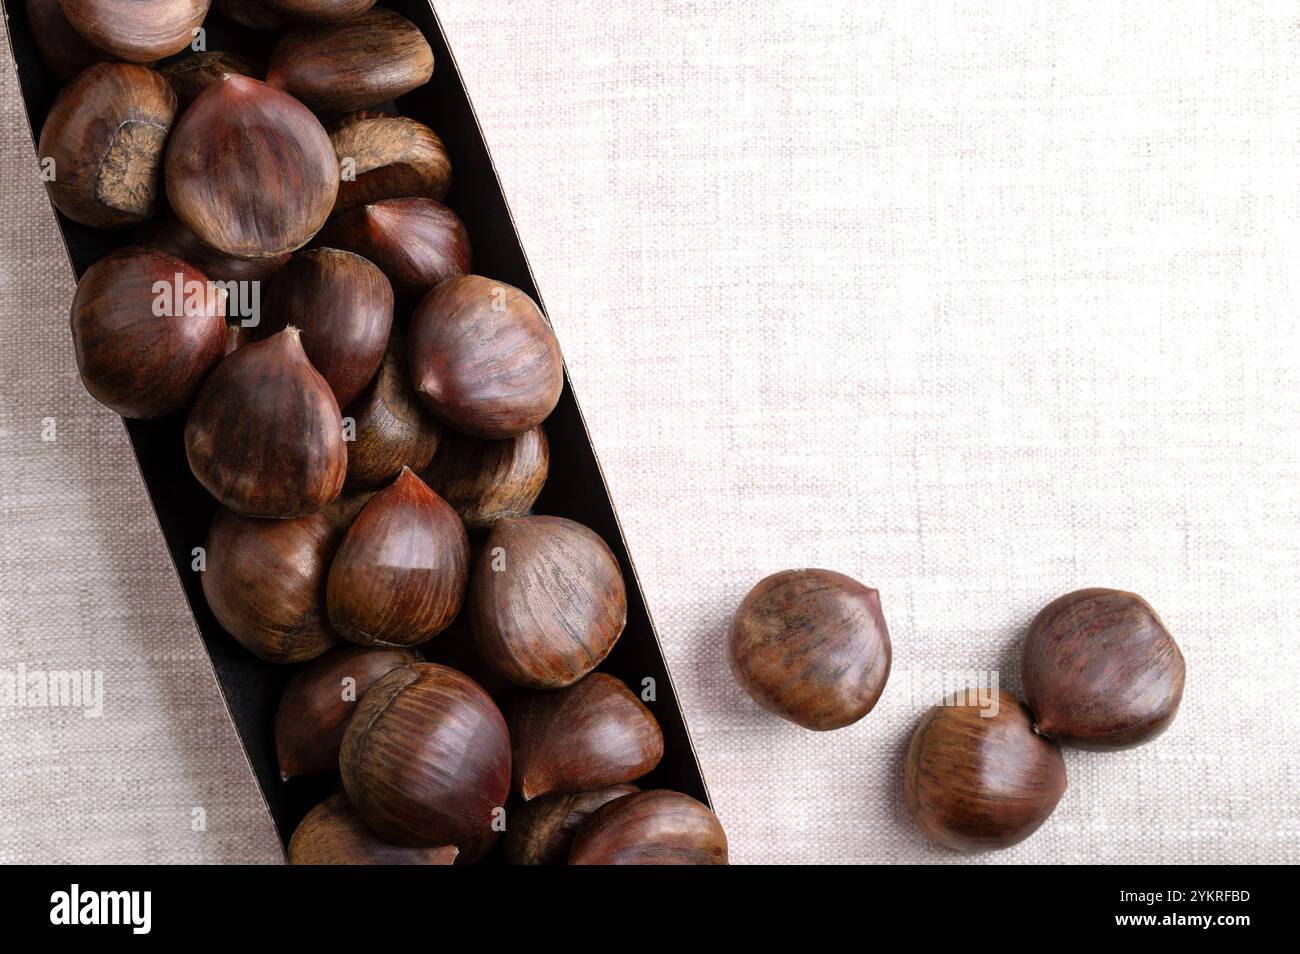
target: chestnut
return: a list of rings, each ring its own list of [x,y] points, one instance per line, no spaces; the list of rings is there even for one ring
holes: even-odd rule
[[[137,231],[135,237],[138,244],[165,251],[195,266],[216,282],[265,282],[291,261],[291,253],[259,259],[239,259],[218,251],[205,243],[187,226],[174,215],[168,212],[142,225]]]
[[[338,771],[338,756],[347,722],[359,701],[374,683],[397,667],[420,661],[413,651],[389,647],[364,647],[346,643],[334,647],[294,674],[284,690],[275,717],[276,749],[282,780],[301,776],[330,774]],[[321,518],[302,518],[312,522]]]
[[[79,281],[71,309],[70,322],[78,367],[88,393],[123,417],[153,419],[184,409],[208,373],[223,356],[226,334],[225,295],[201,272],[177,258],[152,249],[130,247],[116,251],[90,267]],[[155,286],[166,286],[168,293],[160,297]]]
[[[606,543],[591,529],[562,517],[532,516],[501,519],[494,525],[477,560],[470,587],[468,613],[480,654],[491,668],[519,685],[535,688],[560,688],[574,683],[604,661],[621,634],[627,619],[626,589],[619,565]]]
[[[486,440],[453,433],[445,434],[432,461],[422,473],[422,478],[454,508],[468,527],[489,527],[501,518],[527,515],[538,497],[547,478],[549,466],[549,447],[543,428],[539,425],[515,437],[498,440]]]
[[[760,581],[745,597],[733,620],[728,643],[729,665],[738,683],[761,706],[805,728],[822,731],[840,728],[856,722],[872,710],[883,692],[891,667],[891,646],[877,591],[830,570],[803,569],[779,572]]]
[[[404,304],[417,299],[438,283],[468,272],[471,255],[468,234],[463,224],[453,211],[435,200],[418,198],[403,198],[386,200],[357,207],[335,218],[318,236],[317,244],[350,250],[377,264],[392,282],[395,291]]]
[[[355,439],[350,446],[346,487],[352,488],[377,486],[389,482],[406,466],[417,472],[428,466],[439,446],[443,430],[417,398],[407,376],[405,365],[405,337],[394,331],[377,375],[362,394],[345,412],[355,423]]]
[[[913,733],[905,758],[904,801],[909,813],[924,833],[945,846],[967,852],[1006,848],[1028,838],[1049,817],[1067,787],[1066,769],[1059,747],[1033,732],[1030,711],[1011,694],[999,692],[996,709],[969,705],[935,706],[926,713]]]
[[[716,816],[707,806],[682,793],[665,790],[653,790],[616,799],[600,808],[576,834],[568,862],[574,865],[724,865],[728,863],[728,847],[725,832]]]
[[[325,619],[324,598],[326,575],[339,538],[337,530],[320,513],[291,520],[264,520],[244,516],[220,507],[214,518],[205,544],[206,566],[200,581],[209,606],[220,625],[243,646],[264,661],[291,664],[319,657],[339,641]]]
[[[454,863],[459,852],[454,846],[404,847],[388,843],[369,830],[343,794],[335,794],[316,806],[307,814],[294,832],[289,844],[288,858],[291,865],[449,865]]]
[[[118,228],[138,223],[153,215],[166,142],[176,114],[178,101],[169,83],[157,72],[136,64],[105,62],[89,67],[64,88],[53,104],[41,132],[37,151],[53,174],[45,183],[51,200],[58,209],[75,222],[98,228]]]
[[[1176,716],[1184,689],[1185,663],[1178,646],[1152,607],[1136,593],[1095,588],[1071,592],[1051,602],[1034,619],[1022,653],[1022,683],[1029,707],[1036,719],[1035,730],[1064,745],[1093,750],[1125,749],[1146,743],[1165,731]]]
[[[290,30],[281,37],[269,61],[267,82],[286,91],[317,112],[346,112],[393,100],[427,83],[433,74],[434,57],[426,38],[415,24],[393,11],[378,7],[351,19],[319,26]]]
[[[460,611],[468,579],[468,542],[466,532],[455,512],[406,467],[389,487],[376,493],[353,520],[333,561],[326,592],[330,622],[343,637],[358,643],[408,646],[425,642],[447,627]]]
[[[442,200],[450,185],[451,165],[442,141],[429,127],[406,117],[362,111],[346,116],[331,128],[330,135],[339,163],[347,167],[342,179],[334,211],[336,215],[362,205],[390,199],[412,196]]]
[[[351,252],[328,248],[317,248],[297,254],[276,276],[266,298],[260,336],[269,336],[292,324],[299,328],[303,347],[311,362],[329,384],[341,409],[351,403],[373,379],[384,356],[392,326],[394,299],[391,284],[374,264]]]
[[[492,824],[505,804],[510,784],[510,742],[505,721],[487,693],[472,680],[453,669],[430,663],[419,663],[395,669],[370,688],[357,707],[345,733],[339,760],[345,792],[367,825],[384,838],[402,845],[453,845],[461,850],[461,860],[473,861],[490,848],[496,836]]]
[[[181,51],[191,44],[209,9],[210,0],[61,0],[62,10],[75,30],[94,46],[118,58],[139,63],[153,62]]]
[[[208,86],[182,114],[168,144],[165,163],[167,196],[175,213],[205,244],[236,258],[267,258],[289,253],[305,245],[326,221],[337,197],[340,170],[327,133],[312,112],[288,94],[252,78],[228,72]]]
[[[43,61],[60,81],[66,82],[92,64],[107,59],[106,54],[89,43],[73,28],[63,11],[60,0],[26,0],[26,8],[31,36]]]
[[[257,0],[262,5],[285,19],[306,22],[326,22],[343,20],[358,16],[373,7],[375,0]]]
[[[263,70],[250,59],[239,54],[222,51],[201,51],[191,53],[180,59],[159,66],[159,72],[171,83],[182,109],[186,108],[205,89],[229,75],[239,75],[258,78]]]
[[[187,456],[193,473],[218,501],[247,516],[289,518],[318,512],[340,494],[345,477],[347,457],[340,412],[327,383],[310,363],[302,347],[297,329],[291,327],[265,340],[242,347],[225,357],[205,381],[189,413],[184,436]]]
[[[254,340],[250,329],[237,322],[227,324],[226,331],[225,345],[223,355],[227,355]]]
[[[566,863],[574,836],[591,814],[610,801],[641,791],[633,784],[620,784],[580,793],[563,793],[542,797],[524,803],[511,812],[509,824],[503,840],[504,858],[509,865],[549,865]]]
[[[662,731],[653,715],[622,681],[603,673],[592,673],[571,687],[559,691],[527,693],[512,709],[510,721],[515,787],[524,800],[558,792],[578,792],[635,780],[654,769],[662,757],[664,746]]]
[[[411,319],[410,360],[412,379],[424,402],[452,429],[479,437],[497,439],[515,436],[543,422],[557,405],[565,381],[559,346],[549,324],[531,298],[517,289],[481,276],[467,275],[444,281],[423,299]]]
[[[267,7],[262,0],[215,0],[214,7],[217,12],[234,23],[254,30],[269,30],[280,29],[287,25],[287,21]]]

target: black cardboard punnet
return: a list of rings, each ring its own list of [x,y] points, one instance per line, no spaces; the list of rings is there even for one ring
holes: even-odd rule
[[[183,445],[183,415],[160,422],[124,421],[145,484],[229,712],[281,838],[285,844],[305,812],[331,790],[332,780],[279,780],[273,738],[274,713],[281,691],[293,668],[260,662],[223,631],[205,602],[199,574],[191,569],[194,548],[204,544],[215,504],[190,473]],[[646,678],[654,680],[657,699],[650,705],[664,731],[665,751],[661,764],[639,785],[677,789],[708,803],[708,796],[664,658],[612,504],[566,371],[566,384],[559,405],[545,426],[551,446],[551,472],[535,511],[570,518],[590,526],[608,542],[620,563],[627,581],[628,619],[624,634],[600,670],[622,678],[639,694]],[[431,83],[397,101],[398,111],[432,127],[444,140],[452,162],[453,184],[446,201],[466,223],[473,244],[474,272],[517,286],[541,302],[483,137],[440,24],[427,0],[389,0],[380,4],[400,12],[419,26],[433,48],[436,66]],[[8,18],[11,46],[34,140],[61,85],[37,55],[23,0],[0,0]],[[55,212],[76,276],[116,247],[130,243],[132,231],[104,232],[84,227]],[[267,55],[275,35],[236,28],[212,13],[206,22],[207,48]],[[72,347],[65,325],[51,330]],[[174,639],[180,634],[159,634],[160,639]]]

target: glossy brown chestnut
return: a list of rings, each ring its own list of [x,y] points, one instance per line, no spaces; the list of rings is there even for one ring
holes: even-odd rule
[[[166,80],[157,72],[135,64],[106,62],[93,65],[77,76],[57,97],[43,126],[38,146],[50,199],[72,221],[98,228],[117,228],[139,223],[154,214],[166,141],[177,112],[177,98]]]
[[[412,302],[440,282],[468,272],[471,258],[468,234],[462,222],[451,209],[432,199],[405,198],[386,200],[355,208],[335,218],[320,234],[316,244],[351,250],[378,265],[392,282],[396,293],[403,302]]]
[[[550,327],[532,299],[518,289],[481,276],[466,275],[443,282],[424,298],[411,318],[410,361],[413,382],[425,403],[447,424],[460,432],[491,439],[510,438],[542,423],[558,403],[565,379],[559,346]]]
[[[487,664],[514,683],[534,688],[558,688],[571,685],[604,661],[625,627],[627,613],[625,584],[617,561],[604,541],[593,531],[573,521],[556,517],[501,518],[493,527],[475,565],[469,596],[469,616],[479,650]]]
[[[329,384],[341,409],[351,403],[375,377],[386,350],[393,320],[393,292],[390,282],[374,264],[351,252],[329,248],[316,248],[298,254],[276,275],[265,301],[261,337],[273,335],[292,323],[300,329],[303,347],[309,359]]]
[[[455,862],[459,850],[452,846],[412,847],[397,846],[385,841],[369,830],[343,794],[335,794],[312,809],[304,818],[291,838],[288,851],[289,862],[294,865],[449,865]]]
[[[271,56],[267,75],[268,83],[288,92],[314,110],[321,112],[345,112],[379,104],[399,97],[427,83],[433,74],[434,58],[430,46],[417,26],[391,10],[378,8],[345,21],[289,31],[283,35]]]
[[[456,510],[468,527],[489,527],[503,517],[527,516],[548,478],[549,448],[543,427],[537,426],[515,437],[498,440],[486,440],[448,432],[444,436],[437,453],[422,475],[424,480]]]
[[[578,865],[724,865],[728,863],[728,847],[725,832],[716,816],[708,807],[684,794],[665,790],[653,790],[617,799],[600,808],[579,831],[573,843],[568,863]]]
[[[211,610],[225,630],[258,658],[277,663],[295,663],[318,657],[338,642],[338,636],[329,628],[324,611],[324,590],[329,564],[339,539],[339,532],[319,513],[292,520],[268,520],[249,518],[220,507],[214,518],[205,545],[206,566],[202,574],[202,587]]]
[[[239,259],[218,251],[200,240],[198,236],[174,215],[167,212],[142,225],[136,232],[136,243],[168,252],[197,267],[216,282],[265,282],[286,265],[292,257],[291,253],[260,259]],[[257,290],[258,315],[260,319],[262,290],[261,286]]]
[[[326,22],[344,20],[358,16],[373,7],[375,0],[258,0],[262,5],[285,19],[304,22]]]
[[[202,51],[191,53],[180,59],[159,66],[159,72],[171,83],[182,109],[188,106],[205,89],[229,75],[239,75],[257,78],[262,74],[261,68],[250,58],[234,53],[222,51]]]
[[[176,214],[204,243],[237,258],[266,258],[291,252],[306,244],[326,221],[337,197],[340,170],[327,134],[312,112],[288,94],[252,78],[229,73],[202,91],[177,122],[166,152],[166,194]]]
[[[336,155],[344,171],[334,212],[338,214],[374,202],[411,196],[441,200],[449,189],[451,174],[451,165],[442,141],[429,127],[406,117],[370,112],[357,112],[344,117],[329,131]]]
[[[574,836],[593,812],[609,802],[641,790],[630,784],[621,784],[581,793],[564,793],[542,797],[524,803],[511,811],[506,833],[503,839],[504,860],[509,864],[522,865],[550,865],[566,863]]]
[[[461,610],[468,578],[468,539],[464,528],[456,513],[409,469],[404,468],[393,483],[374,495],[352,522],[331,567],[326,599],[331,624],[343,637],[358,643],[408,646],[425,642],[447,627]]]
[[[406,466],[417,472],[428,466],[439,446],[442,429],[418,399],[409,381],[405,365],[405,337],[394,331],[378,373],[363,393],[344,413],[355,421],[355,440],[350,444],[347,483],[348,488],[375,487],[390,481]]]
[[[662,732],[654,716],[620,680],[603,673],[592,673],[571,687],[559,691],[528,693],[511,710],[510,724],[515,788],[526,801],[555,792],[579,792],[636,780],[653,769],[662,758],[664,743]]]
[[[236,24],[256,30],[265,30],[280,29],[287,25],[285,18],[273,12],[260,0],[215,0],[214,7],[216,11]]]
[[[217,500],[234,510],[250,516],[288,518],[318,512],[340,494],[346,473],[347,455],[339,409],[324,378],[313,368],[302,348],[297,330],[291,327],[267,339],[240,348],[223,359],[201,387],[184,429],[186,450],[192,472]]]
[[[71,25],[92,45],[121,59],[139,63],[153,62],[181,51],[191,44],[209,9],[210,0],[61,0],[62,9]]]
[[[106,54],[89,43],[74,29],[63,12],[60,0],[26,0],[26,7],[31,36],[44,62],[61,82],[66,82],[89,66],[106,58]]]
[[[872,710],[883,692],[891,667],[891,645],[877,592],[842,574],[827,570],[805,569],[778,572],[759,582],[744,599],[733,620],[728,643],[729,663],[736,680],[759,705],[805,728],[824,731],[851,725]]]
[[[1066,769],[1058,746],[1033,732],[1030,712],[1012,695],[999,691],[996,708],[971,705],[941,705],[930,708],[915,730],[906,753],[904,775],[904,799],[908,812],[926,834],[947,847],[968,852],[1006,848],[1028,838],[1049,817],[1067,787]],[[960,694],[969,699],[975,690],[967,690]]]
[[[116,251],[87,270],[78,285],[71,309],[70,322],[78,366],[87,391],[96,399],[126,418],[159,418],[186,407],[206,375],[223,356],[226,331],[224,294],[208,282],[207,276],[177,258],[152,249],[130,247]],[[162,297],[154,290],[157,282],[165,283],[172,293]],[[178,282],[183,294],[174,294]]]
[[[294,674],[287,685],[278,706],[275,722],[276,751],[282,779],[304,776],[331,774],[338,771],[338,756],[346,726],[358,702],[375,682],[397,667],[420,661],[414,652],[398,648],[362,646],[343,644],[333,648]]]
[[[452,669],[429,662],[397,668],[371,687],[358,706],[344,736],[340,759],[343,783],[349,798],[368,826],[388,840],[407,845],[455,845],[465,861],[475,860],[495,839],[493,824],[508,795],[510,780],[510,743],[505,721],[488,695],[474,681]]]
[[[1154,739],[1169,727],[1177,713],[1184,689],[1185,663],[1177,644],[1149,604],[1135,593],[1093,588],[1064,595],[1046,606],[1033,621],[1022,655],[1022,683],[1030,709],[1036,717],[1035,730],[1065,745],[1091,750],[1113,750],[1133,747]]]

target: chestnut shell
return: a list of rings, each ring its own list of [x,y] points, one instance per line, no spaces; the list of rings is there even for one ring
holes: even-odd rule
[[[414,196],[442,200],[450,187],[451,165],[442,140],[428,126],[406,117],[362,111],[346,116],[331,128],[330,137],[340,164],[349,159],[354,165],[354,177],[341,181],[334,214],[340,214],[362,205],[390,199]]]
[[[520,517],[528,514],[544,486],[549,470],[549,445],[543,428],[538,425],[513,438],[487,440],[449,432],[445,434],[432,461],[422,473],[423,479],[450,504],[469,527],[489,527],[503,517]]]
[[[641,791],[633,784],[619,784],[581,793],[559,793],[524,802],[510,812],[509,823],[503,839],[504,861],[514,865],[550,865],[566,863],[574,837],[592,814],[608,802]]]
[[[1185,663],[1178,646],[1152,607],[1136,593],[1095,588],[1069,593],[1051,602],[1033,621],[1022,655],[1022,684],[1030,708],[1036,718],[1036,730],[1065,745],[1092,750],[1128,749],[1152,740],[1166,730],[1176,716],[1184,689]]]
[[[706,805],[682,793],[664,790],[652,790],[617,799],[600,808],[587,822],[574,839],[568,863],[578,865],[724,865],[729,862],[726,834],[716,816]]]
[[[197,51],[189,54],[182,58],[159,66],[159,71],[172,85],[182,109],[188,106],[205,89],[232,74],[260,78],[262,68],[248,57],[227,51]]]
[[[368,828],[342,793],[331,796],[308,812],[295,831],[289,843],[288,858],[291,865],[449,865],[454,863],[459,852],[454,846],[408,847],[394,845],[383,840]]]
[[[89,66],[107,58],[107,54],[86,41],[73,27],[62,10],[61,0],[25,0],[31,36],[44,62],[59,80],[65,83]]]
[[[417,398],[409,381],[405,365],[405,337],[394,331],[377,374],[359,398],[345,410],[345,415],[355,420],[355,440],[350,444],[347,483],[348,488],[374,487],[389,482],[406,466],[418,472],[427,467],[440,445],[444,430]]]
[[[192,43],[195,29],[201,25],[209,9],[210,0],[61,0],[62,10],[73,27],[92,45],[124,60],[141,63],[152,62],[182,51]]]
[[[1030,711],[1011,694],[999,691],[997,715],[986,717],[978,706],[934,706],[923,717],[912,735],[905,759],[904,799],[908,812],[926,834],[943,845],[966,853],[1006,848],[1028,838],[1048,819],[1068,785],[1065,767],[1059,747],[1033,732]]]

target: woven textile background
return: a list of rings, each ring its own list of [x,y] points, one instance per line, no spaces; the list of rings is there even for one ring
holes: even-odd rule
[[[1041,832],[996,859],[1017,862],[1300,862],[1300,640],[1295,627],[1300,559],[1300,4],[1272,2],[716,2],[440,0],[438,7],[477,107],[594,434],[736,862],[956,861],[916,833],[900,804],[901,755],[937,672],[998,669],[1003,688],[1018,689],[1017,648],[1035,611],[1056,594],[1088,584],[1136,589],[1160,610],[1188,658],[1187,698],[1171,731],[1150,746],[1119,754],[1066,753],[1071,788]],[[103,719],[68,710],[0,709],[0,861],[272,861],[280,854],[215,688],[117,420],[81,391],[65,323],[72,282],[36,172],[11,69],[0,71],[3,218],[0,222],[0,667],[103,669],[107,686]],[[894,676],[877,711],[850,729],[813,735],[759,711],[731,682],[722,652],[728,617],[750,584],[775,569],[808,565],[836,568],[880,588],[894,641]],[[207,831],[192,832],[193,808],[206,809]],[[41,441],[44,418],[57,421],[57,441]]]

